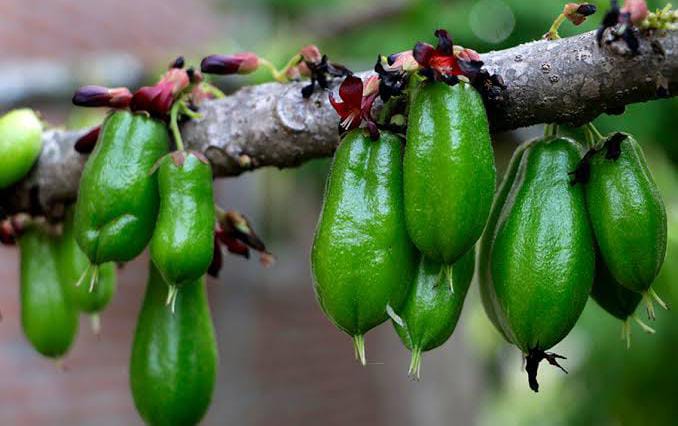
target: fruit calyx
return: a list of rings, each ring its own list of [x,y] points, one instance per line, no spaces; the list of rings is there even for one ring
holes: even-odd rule
[[[566,357],[552,352],[546,352],[537,348],[533,348],[528,353],[525,358],[526,363],[525,368],[528,374],[528,380],[530,388],[537,393],[539,389],[539,385],[537,381],[537,374],[539,365],[542,360],[546,360],[551,365],[557,367],[567,374],[569,372],[558,363],[557,359],[567,359]]]

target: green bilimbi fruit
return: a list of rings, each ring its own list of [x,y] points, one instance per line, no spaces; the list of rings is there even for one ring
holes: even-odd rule
[[[490,265],[490,255],[496,231],[496,225],[502,210],[513,184],[518,171],[519,166],[525,151],[535,141],[531,141],[520,144],[515,150],[507,168],[502,182],[496,192],[492,207],[486,228],[480,240],[478,258],[479,282],[479,291],[484,309],[488,317],[498,331],[508,340],[510,340],[501,327],[498,314],[499,307],[493,287],[491,270]]]
[[[42,147],[42,123],[32,109],[18,109],[11,111],[0,117],[0,189],[5,188],[17,182],[28,173],[40,154]]]
[[[117,110],[107,117],[101,129],[99,139],[83,170],[75,212],[75,235],[77,242],[92,264],[92,280],[96,281],[98,274],[98,265],[111,261],[122,262],[131,260],[143,250],[151,238],[155,224],[159,203],[157,178],[155,174],[149,174],[154,164],[168,152],[168,135],[165,124],[146,115]]]
[[[606,311],[611,315],[623,321],[622,332],[622,337],[626,342],[627,348],[630,347],[631,331],[631,320],[634,320],[645,332],[653,334],[655,331],[640,320],[634,313],[642,298],[641,294],[626,288],[619,284],[610,273],[604,262],[598,255],[596,261],[596,273],[591,292],[591,297]]]
[[[397,311],[403,302],[412,279],[416,265],[416,251],[409,240],[405,225],[402,197],[401,139],[393,134],[382,130],[379,141],[371,141],[360,128],[347,134],[337,149],[327,183],[324,202],[313,244],[311,261],[316,294],[323,311],[336,326],[353,337],[357,358],[365,365],[364,334],[389,318],[389,313]]]
[[[59,274],[59,261],[57,255],[57,239],[39,224],[28,225],[28,227],[19,239],[21,283],[20,288],[21,310],[21,322],[24,333],[34,348],[43,355],[52,358],[60,358],[68,351],[72,344],[78,329],[78,311],[69,301]]]
[[[667,242],[667,220],[666,211],[659,191],[648,167],[640,146],[629,134],[616,133],[603,140],[603,148],[591,156],[589,164],[590,168],[590,175],[585,187],[587,205],[592,226],[601,256],[614,279],[628,289],[643,294],[651,317],[654,317],[652,298],[665,307],[665,305],[650,288],[664,261]]]
[[[453,265],[445,265],[421,256],[413,284],[410,289],[403,306],[398,313],[401,322],[396,317],[393,321],[395,328],[403,343],[412,353],[409,374],[419,378],[422,358],[422,352],[431,350],[440,346],[446,342],[452,334],[455,328],[464,303],[465,296],[473,276],[475,267],[475,249],[473,248]]]
[[[133,398],[137,409],[144,420],[151,425],[196,425],[209,408],[215,382],[218,359],[215,337],[207,299],[204,277],[188,285],[177,295],[174,314],[166,308],[165,302],[168,283],[162,277],[152,261],[150,263],[150,273],[146,293],[138,320],[132,350],[130,370],[130,381]]]
[[[593,242],[581,185],[571,185],[568,173],[576,169],[581,157],[581,150],[575,142],[565,138],[550,138],[534,142],[523,152],[514,180],[494,229],[489,256],[490,279],[489,298],[496,301],[495,312],[502,333],[525,354],[530,386],[533,390],[538,391],[536,376],[539,362],[544,358],[556,366],[558,355],[545,352],[564,338],[575,324],[585,305],[593,282],[595,261]]]
[[[481,95],[470,85],[462,82],[453,86],[438,82],[424,82],[419,88],[414,88],[408,116],[407,142],[404,157],[404,199],[407,228],[412,241],[425,256],[442,263],[452,264],[472,247],[481,235],[486,224],[494,195],[496,173],[487,117]]]
[[[90,315],[94,333],[98,334],[100,330],[100,323],[99,314],[108,304],[116,292],[116,266],[112,261],[101,265],[98,270],[98,282],[96,286],[92,286],[91,276],[93,272],[89,267],[90,263],[88,258],[82,251],[75,240],[73,229],[74,225],[73,220],[74,213],[72,208],[68,208],[63,224],[63,228],[58,247],[59,273],[66,292],[71,302],[81,311]]]
[[[214,245],[215,211],[212,186],[212,172],[208,161],[201,153],[177,151],[161,159],[157,172],[160,197],[160,205],[158,217],[150,246],[151,259],[170,286],[167,303],[172,304],[177,292],[178,287],[196,281],[206,273],[212,260]]]

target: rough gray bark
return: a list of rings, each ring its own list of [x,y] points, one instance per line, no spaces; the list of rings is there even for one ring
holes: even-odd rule
[[[482,54],[489,72],[501,75],[507,86],[505,98],[494,106],[490,119],[494,131],[508,130],[540,123],[583,124],[606,112],[619,112],[628,104],[656,99],[659,84],[666,84],[671,94],[678,94],[678,30],[666,33],[642,36],[640,54],[632,57],[624,54],[624,46],[616,43],[599,49],[593,32],[555,41],[536,41],[501,51]],[[304,100],[299,92],[304,83],[281,84],[271,83],[243,88],[225,99],[206,102],[201,109],[202,118],[185,124],[181,130],[188,148],[204,152],[211,162],[216,176],[234,176],[248,170],[266,166],[293,167],[313,158],[330,156],[338,143],[337,116],[329,104],[327,92],[319,92]],[[26,180],[0,195],[0,206],[7,212],[46,210],[55,205],[74,199],[83,162],[73,150],[72,145],[81,132],[55,131],[45,132],[45,147],[37,165]]]

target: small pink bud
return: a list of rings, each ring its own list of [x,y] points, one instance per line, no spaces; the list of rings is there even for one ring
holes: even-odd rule
[[[204,58],[201,62],[201,71],[205,73],[226,75],[233,74],[247,74],[256,71],[259,65],[259,58],[255,53],[249,52],[242,52],[231,55],[211,55]]]
[[[580,25],[585,21],[587,17],[594,14],[597,9],[595,5],[587,3],[577,4],[579,3],[567,3],[564,7],[562,12],[565,17],[576,26]]]
[[[134,111],[146,111],[152,116],[158,118],[164,118],[171,108],[174,99],[173,95],[174,85],[173,81],[167,81],[151,86],[146,86],[141,88],[135,92],[129,107]]]
[[[300,50],[300,54],[305,62],[314,63],[320,63],[322,59],[322,55],[320,51],[317,46],[311,44],[304,47]]]
[[[103,86],[88,85],[79,88],[75,93],[72,99],[72,103],[77,106],[94,107],[104,107],[123,108],[128,106],[131,100],[132,95],[128,89],[124,87],[114,88],[110,89]]]
[[[407,72],[417,71],[420,67],[419,63],[415,60],[412,50],[407,50],[390,56],[389,59],[391,63],[388,67],[389,70],[401,70]]]
[[[160,80],[158,84],[162,84],[167,83],[172,85],[172,94],[175,95],[179,94],[182,91],[190,84],[190,79],[186,70],[177,68],[172,68],[166,72]]]
[[[621,10],[622,13],[629,13],[631,22],[636,25],[641,23],[648,16],[649,12],[646,1],[644,0],[625,0],[624,6]]]

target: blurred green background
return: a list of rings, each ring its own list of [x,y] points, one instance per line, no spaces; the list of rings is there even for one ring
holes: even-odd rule
[[[452,375],[434,392],[428,392],[422,404],[446,412],[440,405],[455,404],[454,398],[465,385],[474,390],[463,401],[474,400],[471,414],[460,417],[479,425],[678,425],[678,371],[672,361],[678,357],[678,325],[674,311],[660,312],[655,323],[656,335],[645,335],[634,323],[631,349],[627,350],[620,337],[621,323],[607,314],[591,301],[573,332],[554,351],[567,355],[568,376],[544,364],[540,370],[541,392],[537,395],[529,390],[517,350],[503,342],[484,315],[474,284],[466,303],[460,324],[452,342],[437,351],[452,351],[462,345],[465,356],[481,367],[471,377]],[[282,66],[304,44],[315,43],[333,60],[357,70],[371,69],[377,55],[410,49],[417,40],[431,41],[434,28],[448,28],[455,42],[482,52],[501,49],[542,37],[564,5],[560,0],[529,1],[525,0],[393,0],[389,1],[343,0],[225,0],[197,3],[213,18],[210,33],[187,46],[168,46],[143,59],[141,71],[117,80],[132,85],[153,81],[175,54],[183,53],[192,64],[208,53],[252,50]],[[320,201],[329,160],[316,160],[292,171],[260,170],[236,181],[246,190],[236,188],[233,182],[222,188],[229,202],[255,217],[259,233],[266,238],[279,258],[278,266],[281,276],[297,283],[309,303],[314,303],[305,259]],[[673,128],[678,116],[678,98],[629,106],[623,116],[603,116],[594,121],[602,132],[621,131],[633,133],[642,144],[669,211],[669,249],[664,267],[654,287],[659,296],[674,306],[678,305],[678,140]],[[34,93],[29,86],[4,105],[28,104],[40,107],[48,119],[75,127],[89,125],[102,117],[97,113],[68,107],[68,93],[79,84],[90,83],[104,84],[101,74],[71,73],[70,79],[53,90]],[[543,131],[538,127],[496,136],[494,145],[500,172],[517,143]],[[282,304],[275,271],[264,278],[250,262],[249,281],[266,281],[264,297]],[[594,1],[600,11],[579,28],[565,22],[560,32],[563,37],[596,28],[610,2],[605,1]],[[266,81],[268,75],[260,72],[250,76],[214,79],[227,93],[241,86]],[[422,386],[447,368],[439,358],[429,364],[425,355]],[[376,424],[412,424],[407,420],[385,416],[369,417]],[[376,386],[379,392],[398,392],[394,388],[410,385],[402,380]],[[351,357],[349,342],[327,327],[323,339],[338,338],[346,345],[345,358]],[[406,374],[406,355],[400,350],[396,372]],[[308,421],[294,423],[278,419],[280,424],[320,424],[320,417],[302,417]],[[233,360],[227,358],[237,347],[222,354],[222,369],[227,369]],[[206,423],[223,425],[223,418],[211,414]],[[284,392],[296,392],[295,387],[305,385],[285,382]],[[458,418],[445,418],[447,424],[462,424]],[[647,1],[651,8],[664,6],[663,2]],[[392,335],[386,348],[398,347]],[[374,410],[395,409],[392,405],[377,406]],[[332,369],[314,374],[318,380]],[[389,356],[381,356],[384,362],[395,363]],[[249,202],[237,201],[247,192]],[[399,393],[412,396],[416,388]],[[345,386],[358,393],[355,383]],[[227,297],[237,298],[239,293],[231,291]],[[398,409],[413,411],[408,404]],[[578,136],[577,129],[564,129]],[[359,370],[356,374],[369,375],[368,371]],[[238,389],[227,396],[235,399]],[[646,317],[641,306],[637,314]],[[422,420],[419,424],[440,424]]]

